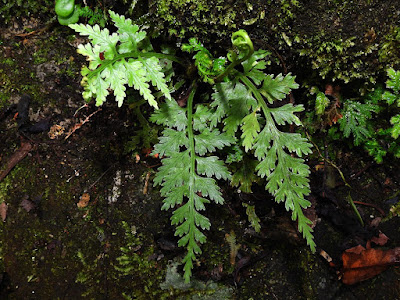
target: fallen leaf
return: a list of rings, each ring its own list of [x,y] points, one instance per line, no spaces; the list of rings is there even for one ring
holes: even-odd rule
[[[342,280],[344,284],[351,285],[371,278],[379,274],[388,268],[389,266],[400,262],[400,247],[388,250],[374,249],[366,249],[360,245],[346,250],[342,255],[343,267],[342,272]]]
[[[80,196],[80,200],[77,204],[78,208],[83,208],[87,206],[90,200],[90,194],[88,193],[83,193],[81,197]]]
[[[389,239],[384,233],[380,232],[378,237],[375,237],[371,238],[371,242],[372,242],[378,245],[382,246],[386,244]]]
[[[5,222],[5,220],[7,216],[8,205],[4,202],[3,201],[0,205],[0,215],[3,222]]]
[[[20,204],[21,207],[28,212],[37,208],[37,205],[33,202],[30,200],[28,195],[25,195],[22,200]]]

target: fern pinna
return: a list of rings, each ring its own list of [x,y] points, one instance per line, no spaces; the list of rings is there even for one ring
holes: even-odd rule
[[[309,221],[301,210],[311,205],[304,197],[310,192],[308,179],[309,169],[301,157],[311,153],[311,144],[298,133],[283,132],[284,125],[301,125],[300,119],[294,114],[303,110],[301,105],[286,104],[279,107],[269,105],[285,98],[296,85],[294,75],[265,75],[267,51],[254,51],[251,40],[245,31],[239,30],[232,35],[233,50],[229,52],[226,58],[213,58],[209,51],[194,38],[182,46],[182,51],[192,53],[201,79],[211,85],[214,91],[210,103],[196,103],[197,81],[192,82],[186,107],[181,107],[172,98],[162,61],[182,61],[171,55],[154,52],[145,32],[129,20],[110,11],[111,19],[119,30],[111,35],[108,30],[88,25],[69,25],[76,31],[89,37],[91,43],[79,46],[78,52],[86,56],[90,64],[82,70],[85,99],[96,98],[96,105],[102,105],[111,89],[120,107],[126,96],[125,85],[135,88],[150,105],[157,109],[150,119],[165,128],[154,149],[163,159],[154,181],[155,185],[160,185],[164,203],[161,209],[175,209],[170,221],[176,228],[176,235],[180,237],[179,246],[186,247],[187,253],[184,259],[185,280],[189,282],[195,256],[201,253],[200,244],[205,243],[206,237],[202,231],[210,228],[210,221],[201,212],[205,210],[205,205],[211,201],[220,204],[224,202],[217,180],[229,180],[236,185],[245,172],[237,172],[231,176],[228,163],[240,159],[249,168],[246,186],[248,191],[255,178],[266,179],[266,188],[275,198],[277,202],[284,202],[286,209],[292,211],[292,219],[297,220],[298,228],[314,252],[315,246]],[[237,150],[238,155],[230,155],[226,163],[216,153],[227,146]],[[159,106],[156,95],[161,93],[167,99]],[[153,93],[149,83],[160,92]],[[240,64],[242,71],[235,69]]]

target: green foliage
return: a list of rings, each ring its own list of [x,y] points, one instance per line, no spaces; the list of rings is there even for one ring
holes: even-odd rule
[[[79,13],[80,5],[75,5],[75,0],[56,0],[55,5],[55,11],[57,15],[59,23],[62,25],[67,25],[76,23],[79,19]]]
[[[392,91],[387,91],[383,94],[382,99],[386,101],[388,105],[395,105],[398,109],[400,106],[400,71],[396,71],[393,69],[389,69],[387,73],[389,78],[386,82],[386,87]],[[391,118],[390,122],[393,126],[391,130],[392,137],[396,139],[400,136],[400,113]]]
[[[342,112],[343,116],[338,122],[340,126],[340,129],[343,133],[344,137],[349,137],[351,133],[354,138],[354,145],[358,146],[363,142],[364,142],[372,136],[371,130],[367,129],[368,122],[372,117],[372,113],[377,111],[377,106],[372,104],[365,104],[355,101],[349,100],[344,103],[344,107]]]
[[[105,102],[110,89],[114,91],[115,99],[121,107],[125,97],[126,84],[130,87],[134,87],[150,105],[157,108],[158,105],[152,92],[149,83],[160,91],[167,99],[171,98],[159,58],[161,56],[151,52],[152,48],[146,39],[146,32],[139,29],[139,26],[132,24],[131,20],[110,11],[110,16],[116,27],[118,28],[117,33],[110,34],[109,29],[100,29],[99,25],[89,26],[91,25],[74,24],[68,25],[73,29],[83,35],[87,35],[91,42],[85,45],[79,45],[78,52],[86,57],[89,62],[89,66],[82,69],[84,91],[83,96],[86,101],[96,96],[96,105],[100,106]]]
[[[236,24],[235,20],[238,13],[237,12],[234,6],[227,4],[226,1],[220,0],[211,2],[208,0],[161,0],[154,3],[158,21],[162,21],[165,23],[165,27],[171,35],[182,37],[194,36],[200,34],[200,36],[212,35],[217,36],[226,35],[228,29],[232,30],[236,28]],[[202,26],[207,25],[206,30]]]
[[[255,211],[255,207],[246,203],[241,204],[246,208],[246,213],[248,217],[249,222],[256,232],[260,232],[261,227],[260,222],[260,220],[257,215]]]
[[[92,25],[96,23],[100,24],[101,27],[104,27],[106,22],[106,17],[101,10],[97,6],[93,11],[89,6],[85,6],[82,8],[80,4],[75,4],[75,0],[56,0],[55,5],[55,11],[57,15],[58,22],[62,25],[68,25],[77,23],[80,17],[86,18],[88,23]]]
[[[316,97],[315,106],[315,110],[317,115],[321,115],[324,113],[330,102],[323,92],[318,92]]]
[[[146,247],[145,250],[143,244],[149,244],[143,242],[144,238],[142,234],[136,232],[136,228],[134,226],[130,226],[126,221],[122,221],[121,225],[124,232],[124,243],[122,247],[120,247],[120,256],[116,257],[114,268],[118,275],[130,279],[129,284],[129,291],[134,291],[128,294],[122,291],[122,295],[126,299],[141,299],[142,297],[155,298],[161,297],[161,293],[158,288],[159,281],[153,279],[155,278],[160,279],[162,275],[160,270],[156,267],[155,261],[149,259],[153,254],[153,247]]]
[[[383,41],[380,48],[378,53],[379,55],[379,60],[382,64],[394,66],[396,65],[398,66],[400,62],[400,26],[393,26],[388,33],[384,36]]]
[[[91,25],[95,24],[99,24],[102,27],[106,26],[107,18],[106,13],[97,7],[93,8],[92,10],[89,6],[79,7],[79,16],[87,19],[87,23]]]
[[[209,123],[213,112],[203,106],[198,106],[194,113],[192,113],[192,106],[195,89],[194,87],[189,97],[187,108],[180,108],[176,102],[171,101],[161,106],[159,110],[154,113],[152,120],[167,127],[164,131],[159,143],[154,147],[154,152],[166,157],[155,178],[154,183],[162,186],[161,193],[165,198],[162,209],[168,209],[180,206],[175,210],[171,219],[171,224],[177,226],[176,233],[180,238],[178,245],[187,248],[187,254],[184,259],[185,281],[189,281],[196,255],[201,253],[198,243],[205,243],[206,237],[199,228],[208,230],[211,224],[208,219],[200,213],[210,201],[221,204],[223,203],[222,195],[214,178],[228,180],[231,176],[227,168],[217,156],[212,155],[204,156],[233,143],[234,139],[223,133]]]
[[[400,134],[400,115],[397,110],[400,106],[400,72],[390,68],[387,72],[389,78],[386,82],[386,90],[378,86],[370,93],[363,98],[349,99],[343,100],[343,108],[335,110],[335,114],[329,114],[332,110],[329,106],[329,101],[325,95],[321,92],[317,93],[315,104],[315,108],[317,115],[330,118],[337,118],[337,121],[328,120],[324,126],[328,125],[332,126],[328,131],[328,136],[334,140],[341,140],[352,136],[352,140],[351,145],[358,146],[363,146],[367,151],[378,163],[382,163],[384,158],[388,153],[392,153],[396,158],[400,157],[400,146],[396,140]],[[332,124],[337,122],[339,125],[338,129]]]
[[[178,270],[179,262],[171,262],[168,266],[166,273],[165,281],[160,284],[161,289],[169,292],[169,299],[181,299],[204,300],[212,300],[217,299],[226,300],[234,298],[234,291],[232,287],[225,286],[221,284],[218,284],[212,281],[208,281],[207,283],[194,279],[190,283],[186,282],[184,278],[179,274]]]
[[[214,59],[209,51],[195,38],[191,38],[189,41],[189,44],[185,44],[181,47],[183,51],[191,53],[196,52],[196,53],[193,57],[196,66],[198,70],[199,75],[202,77],[205,82],[213,83],[213,78],[220,74],[225,70],[224,65],[227,63],[225,58]]]
[[[215,59],[205,47],[194,38],[182,47],[183,51],[192,53],[201,80],[212,84],[213,92],[210,102],[198,103],[196,95],[197,89],[197,79],[193,81],[186,93],[185,104],[173,101],[167,83],[166,74],[171,74],[169,67],[163,69],[161,63],[170,60],[181,62],[175,56],[154,52],[145,32],[131,21],[110,11],[111,18],[117,28],[117,32],[112,34],[96,25],[69,25],[76,31],[89,37],[91,43],[78,46],[78,52],[88,57],[89,66],[82,69],[85,100],[96,97],[96,105],[102,105],[111,89],[120,107],[126,98],[125,84],[136,89],[143,98],[137,105],[144,101],[157,109],[156,94],[150,89],[149,82],[166,100],[149,120],[165,128],[153,152],[163,158],[153,184],[161,186],[161,194],[164,198],[162,209],[174,209],[170,223],[176,227],[176,235],[180,237],[178,245],[187,249],[184,260],[185,282],[189,281],[196,256],[201,253],[200,245],[207,240],[203,232],[211,227],[210,221],[202,212],[210,201],[221,205],[224,201],[218,184],[219,180],[231,180],[232,185],[240,186],[243,191],[251,191],[252,183],[266,181],[266,190],[274,196],[277,202],[284,202],[286,209],[292,211],[292,219],[298,223],[298,228],[314,252],[315,246],[309,221],[302,212],[311,204],[305,198],[310,192],[308,177],[310,172],[302,157],[311,153],[311,144],[298,133],[285,132],[287,125],[302,125],[295,113],[303,111],[303,107],[290,104],[277,106],[276,102],[284,99],[298,85],[291,74],[274,76],[265,73],[269,52],[262,50],[254,51],[252,42],[245,31],[239,30],[232,35],[233,48],[225,58]],[[232,162],[233,177],[225,163],[217,154],[228,147],[227,162]],[[249,216],[254,227],[259,229],[259,220],[249,207]],[[240,64],[242,72],[235,69]]]

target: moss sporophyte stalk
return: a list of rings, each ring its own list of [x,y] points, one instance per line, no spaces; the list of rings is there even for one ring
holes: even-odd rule
[[[183,53],[191,53],[199,75],[186,85],[173,82],[173,64],[184,64],[185,60],[169,54],[155,52],[147,33],[129,19],[110,11],[110,18],[118,30],[113,33],[96,25],[73,24],[69,26],[82,35],[88,36],[90,43],[78,46],[78,52],[87,57],[89,64],[82,69],[84,91],[83,96],[85,100],[96,99],[96,105],[102,105],[112,90],[119,107],[126,101],[126,85],[138,91],[143,100],[139,99],[140,105],[146,102],[156,110],[149,119],[164,128],[153,152],[162,157],[162,166],[158,168],[153,184],[161,186],[160,193],[164,197],[162,210],[174,209],[170,223],[176,227],[175,235],[180,237],[178,245],[187,249],[183,262],[186,282],[190,280],[194,262],[201,253],[200,245],[207,240],[203,230],[210,230],[211,222],[202,213],[209,202],[224,203],[219,183],[223,180],[236,184],[245,181],[243,172],[237,171],[235,157],[241,157],[241,162],[247,163],[252,173],[245,178],[252,178],[254,182],[265,182],[265,189],[274,196],[277,202],[283,202],[287,211],[292,211],[292,219],[297,221],[298,227],[311,249],[315,251],[310,219],[306,218],[302,211],[311,205],[305,198],[310,192],[308,176],[310,172],[302,157],[311,153],[311,144],[298,133],[284,132],[285,125],[302,125],[296,113],[303,111],[303,106],[290,104],[275,105],[299,86],[291,74],[274,76],[265,73],[269,52],[255,49],[245,30],[239,30],[232,35],[233,48],[226,57],[215,58],[195,37],[182,46]],[[180,106],[171,95],[180,86],[188,87],[186,105]],[[202,93],[198,88],[200,80],[210,85],[212,91],[210,101],[198,102]],[[221,159],[221,153],[227,153],[230,158],[229,164]],[[229,155],[236,151],[242,151],[240,155]],[[258,218],[252,214],[253,222]],[[251,181],[247,186],[248,191],[251,187]]]

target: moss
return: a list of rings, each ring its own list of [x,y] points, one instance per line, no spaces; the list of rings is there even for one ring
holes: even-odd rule
[[[34,0],[17,0],[15,1],[2,1],[2,4],[0,8],[0,23],[8,24],[12,20],[16,18],[25,17],[41,17],[47,19],[52,15],[54,4],[53,0],[42,0],[38,1]]]
[[[207,43],[211,41],[215,42],[215,38],[222,39],[230,36],[230,33],[234,31],[241,22],[240,12],[242,8],[246,11],[244,1],[238,1],[234,6],[232,3],[221,0],[212,1],[206,0],[197,1],[191,0],[164,0],[155,2],[155,13],[153,19],[158,26],[158,30],[166,29],[170,35],[186,38],[196,36],[201,38],[202,42]]]
[[[157,24],[160,19],[164,27],[170,34],[187,39],[192,36],[196,36],[210,48],[230,47],[230,34],[241,27],[249,32],[257,47],[273,49],[273,53],[288,70],[296,74],[305,83],[313,84],[324,78],[328,81],[355,82],[361,86],[371,86],[381,77],[388,66],[398,66],[400,62],[398,50],[400,31],[398,26],[394,25],[397,19],[397,1],[327,1],[305,1],[289,0],[257,2],[249,0],[232,2],[220,1],[162,0],[155,4],[155,16],[152,21]]]

